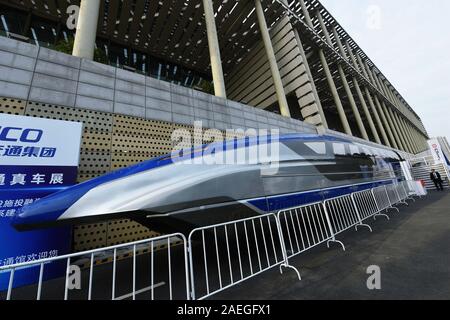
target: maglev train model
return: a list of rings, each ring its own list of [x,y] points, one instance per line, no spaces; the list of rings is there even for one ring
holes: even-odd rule
[[[13,227],[22,231],[58,226],[62,224],[79,224],[118,219],[129,218],[157,231],[166,232],[184,232],[198,226],[214,224],[281,210],[319,201],[329,198],[390,183],[401,178],[401,156],[394,151],[329,135],[290,134],[271,138],[251,137],[216,143],[186,150],[149,160],[105,175],[63,190],[22,208],[13,219]]]

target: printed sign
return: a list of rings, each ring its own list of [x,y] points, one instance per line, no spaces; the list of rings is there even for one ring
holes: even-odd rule
[[[0,266],[5,266],[48,258],[69,253],[71,248],[71,231],[70,227],[24,232],[18,232],[11,225],[11,220],[19,209],[53,193],[60,191],[76,183],[82,128],[82,124],[78,123],[19,116],[0,114]],[[16,273],[14,279],[14,287],[30,284],[37,280],[38,268],[32,268],[28,270],[21,270]],[[46,270],[45,279],[59,276],[62,269],[53,266]],[[0,291],[7,289],[9,278],[9,273],[0,273]]]
[[[445,163],[445,158],[442,149],[438,140],[436,139],[432,139],[428,141],[429,146],[433,156],[434,160],[437,162]]]

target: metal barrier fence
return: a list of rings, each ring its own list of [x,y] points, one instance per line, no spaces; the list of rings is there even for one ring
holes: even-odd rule
[[[336,236],[353,227],[357,229],[361,226],[367,227],[372,233],[372,228],[363,222],[372,217],[375,219],[380,216],[385,217],[390,221],[390,217],[386,214],[390,209],[400,211],[395,205],[403,203],[409,196],[408,192],[406,188],[411,182],[406,181],[401,183],[386,186],[382,186],[330,199],[325,201],[284,210],[278,212],[278,220],[280,224],[281,234],[285,241],[285,246],[288,250],[288,258],[292,258],[321,244],[327,242],[328,248],[330,242],[336,242],[340,244],[345,251],[345,245],[340,241],[336,240]],[[416,188],[413,194],[419,194]],[[411,186],[418,186],[415,182]]]
[[[416,202],[416,201],[412,196],[412,195],[409,190],[409,187],[407,181],[403,181],[399,183],[399,187],[398,188],[400,197],[404,199],[406,201],[410,200],[414,202]]]
[[[387,191],[386,186],[381,186],[372,189],[372,193],[378,206],[379,212],[387,212],[390,210],[396,210],[397,212],[401,211],[399,209],[393,206],[393,204],[390,199]]]
[[[398,204],[403,204],[407,206],[409,206],[409,204],[407,202],[409,196],[403,186],[403,182],[398,182],[393,185],[396,193],[399,200]]]
[[[422,197],[427,195],[427,191],[426,189],[420,181],[405,181],[406,188],[410,196],[422,198]]]
[[[315,203],[280,211],[277,215],[272,213],[225,223],[194,229],[186,240],[184,235],[178,233],[136,242],[47,259],[9,266],[0,267],[0,273],[9,272],[9,284],[5,299],[10,300],[17,297],[23,299],[23,288],[13,289],[15,274],[25,269],[37,268],[38,280],[36,285],[27,288],[27,292],[34,288],[34,299],[40,300],[44,294],[45,271],[59,263],[65,270],[65,278],[52,280],[54,287],[65,289],[60,292],[66,301],[72,298],[79,300],[84,299],[93,300],[97,294],[102,300],[147,299],[153,300],[158,296],[164,299],[205,299],[278,266],[282,274],[282,267],[291,268],[301,280],[299,270],[289,264],[289,259],[326,242],[329,248],[331,242],[339,243],[345,252],[345,245],[336,239],[337,235],[353,227],[366,226],[372,233],[372,228],[363,222],[371,217],[384,216],[389,220],[389,216],[384,213],[391,209],[399,210],[396,205],[407,204],[407,200],[423,196],[427,192],[419,181],[406,181],[398,183],[369,189]],[[73,271],[82,263],[89,266],[81,281],[85,290],[71,290],[70,281]],[[109,264],[97,266],[95,262],[97,257],[104,257],[107,252],[111,252]],[[112,271],[111,277],[96,276],[95,271],[96,267]],[[94,279],[99,282],[106,280],[106,287],[110,286],[111,292],[105,292],[105,286],[94,286]],[[118,259],[120,251],[131,249],[125,257],[130,259]],[[172,240],[181,240],[182,246],[172,247]],[[54,291],[45,297],[54,300]],[[164,244],[165,250],[154,250]],[[137,283],[141,286],[146,283],[150,286],[138,288]],[[118,285],[125,286],[119,294]]]
[[[371,227],[367,224],[363,224],[363,220],[354,202],[351,193],[350,195],[346,195],[324,201],[324,205],[325,209],[330,217],[332,228],[334,235],[339,234],[355,226],[357,231],[358,226],[363,226],[367,227],[371,231],[372,231]]]
[[[186,238],[181,234],[177,233],[135,242],[73,254],[8,266],[0,267],[0,272],[9,272],[9,283],[6,295],[6,300],[11,300],[16,296],[12,294],[17,292],[17,298],[23,300],[35,299],[68,300],[122,300],[142,298],[154,300],[157,295],[161,295],[161,299],[169,300],[178,299],[189,299],[189,282]],[[13,289],[15,276],[23,270],[28,270],[32,268],[38,268],[37,284],[30,287]],[[45,271],[56,267],[65,270],[65,277],[60,279],[48,280],[52,285],[46,295],[44,283]],[[95,265],[98,257],[111,261],[108,265]],[[89,266],[83,274],[79,265],[87,261]],[[98,276],[99,287],[95,285],[96,271],[103,271]],[[182,240],[182,248],[173,247],[173,243]],[[125,251],[127,259],[119,260],[120,253]],[[111,277],[105,275],[106,270],[111,272]],[[111,288],[111,292],[105,292],[105,288]],[[156,250],[164,246],[167,250]],[[30,292],[34,292],[34,296],[30,297]]]
[[[401,203],[401,200],[396,190],[396,185],[394,184],[389,185],[385,186],[388,197],[392,207],[397,204]]]
[[[388,215],[381,213],[385,209],[380,209],[380,207],[377,203],[377,200],[373,192],[374,188],[369,190],[362,191],[351,194],[353,201],[359,213],[361,218],[363,221],[369,218],[374,217],[375,220],[377,216],[384,216],[388,220],[390,219]]]
[[[258,275],[277,266],[283,267],[292,268],[301,279],[298,270],[288,264],[284,243],[277,218],[273,213],[259,216],[195,229],[190,234],[188,238],[189,244],[189,259],[191,282],[191,295],[192,299],[202,300]]]
[[[288,258],[293,257],[317,246],[323,243],[337,242],[333,233],[329,217],[324,207],[322,202],[316,203],[278,212],[278,218],[280,225],[281,233],[285,240],[285,246],[288,250]],[[339,243],[343,246],[343,245],[340,241]]]

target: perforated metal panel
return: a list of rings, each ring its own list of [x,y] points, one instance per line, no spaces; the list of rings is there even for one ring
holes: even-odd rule
[[[0,98],[0,113],[3,113],[15,115],[23,115],[25,112],[26,101],[1,97]]]
[[[111,148],[112,152],[111,165],[113,170],[141,162],[152,158],[158,156],[170,153],[172,147],[171,142],[172,128],[172,124],[166,122],[151,120],[147,120],[133,117],[118,115],[114,115],[114,123],[112,137],[112,143]]]
[[[102,247],[106,246],[107,238],[107,227],[108,223],[104,222],[106,223],[88,224],[75,227],[73,233],[73,246],[76,251],[84,251]]]
[[[110,171],[111,156],[110,158],[112,123],[112,115],[110,114],[91,110],[79,109],[39,103],[28,102],[25,114],[29,116],[69,121],[79,122],[83,123],[83,129],[82,146],[80,152],[80,157],[78,181],[82,182],[106,173]]]
[[[88,130],[84,130],[81,149],[88,151],[110,152],[111,148],[111,139],[112,141],[111,133],[107,131],[102,131],[94,130],[90,131]]]
[[[108,246],[120,244],[128,242],[136,241],[160,235],[159,233],[151,231],[150,230],[135,222],[127,219],[121,220],[116,220],[108,222],[107,229],[107,244]]]
[[[40,103],[32,102],[27,102],[26,115],[31,116],[45,118],[79,122],[83,122],[83,129],[88,132],[93,131],[111,132],[113,123],[112,118],[112,114],[91,110],[74,108]]]

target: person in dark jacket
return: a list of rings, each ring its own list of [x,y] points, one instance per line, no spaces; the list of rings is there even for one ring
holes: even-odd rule
[[[433,169],[431,173],[430,174],[430,178],[433,182],[435,185],[437,190],[440,191],[444,191],[443,182],[442,178],[441,177],[440,173]]]

